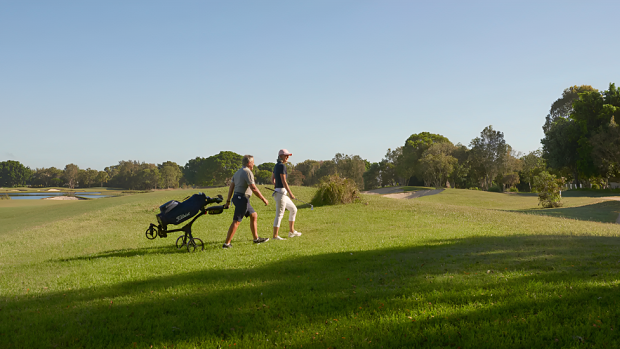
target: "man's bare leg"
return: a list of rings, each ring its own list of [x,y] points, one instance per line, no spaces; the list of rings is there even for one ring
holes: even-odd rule
[[[240,223],[239,221],[233,220],[229,228],[226,240],[226,244],[230,244],[235,233]]]
[[[257,213],[255,212],[251,214],[250,219],[250,226],[252,234],[254,238],[254,240],[256,240],[258,239],[257,228]]]

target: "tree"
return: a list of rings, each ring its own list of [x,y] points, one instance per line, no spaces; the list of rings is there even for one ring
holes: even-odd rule
[[[543,154],[550,167],[560,171],[566,166],[572,173],[576,184],[581,176],[589,177],[603,174],[600,167],[596,166],[592,155],[593,149],[590,140],[595,134],[606,128],[611,118],[620,106],[620,90],[612,83],[607,90],[602,92],[592,89],[587,89],[578,93],[578,98],[572,100],[572,107],[570,111],[570,115],[553,118],[549,117],[543,128],[546,137],[541,141],[543,145]]]
[[[174,162],[168,161],[159,165],[158,168],[161,179],[162,187],[171,188],[179,188],[179,182],[183,174],[180,166]]]
[[[399,162],[402,157],[402,153],[403,147],[399,147],[393,150],[389,147],[384,157],[379,164],[380,164],[381,174],[380,173],[381,182],[381,186],[393,186],[404,183],[409,177],[400,177],[397,170]]]
[[[206,177],[205,181],[206,185],[225,185],[226,182],[230,180],[236,171],[242,167],[242,160],[243,156],[230,151],[222,151],[216,155],[209,157],[207,160],[205,177]]]
[[[568,119],[573,111],[573,102],[579,99],[579,94],[587,92],[598,91],[589,85],[583,85],[579,86],[575,85],[564,90],[561,97],[556,100],[551,106],[549,113],[546,118],[546,121],[543,129],[545,133],[549,130],[558,118]]]
[[[320,169],[322,165],[322,161],[312,160],[306,160],[302,162],[295,165],[295,169],[299,171],[303,174],[304,178],[303,185],[312,186],[318,184],[320,179]]]
[[[449,142],[433,143],[422,155],[419,166],[426,184],[433,184],[436,188],[440,188],[444,187],[450,174],[454,171],[454,165],[458,163],[458,160],[451,155],[455,147]]]
[[[522,173],[529,186],[530,193],[532,190],[533,178],[546,169],[546,162],[542,155],[542,150],[538,149],[529,153],[521,158],[523,166],[522,169]]]
[[[108,182],[109,176],[107,172],[103,171],[99,171],[97,176],[96,181],[99,182],[101,187],[103,187],[103,184]]]
[[[255,169],[255,181],[259,184],[272,184],[271,180],[272,174],[272,172],[270,171],[265,170]]]
[[[523,155],[521,153],[513,150],[511,146],[506,144],[506,153],[502,160],[498,176],[498,180],[497,182],[502,184],[502,191],[505,191],[507,185],[511,187],[519,183],[520,179],[518,173],[522,168],[523,165],[520,159]]]
[[[454,164],[454,168],[448,179],[452,185],[456,188],[462,188],[467,186],[468,176],[470,171],[469,154],[469,149],[464,145],[458,143],[455,147],[451,155],[457,159],[457,163]]]
[[[158,167],[154,164],[143,164],[135,175],[136,179],[132,182],[136,183],[134,188],[145,189],[156,189],[159,184],[163,182],[163,179],[161,175],[161,172]],[[169,171],[175,171],[171,166],[164,166]],[[178,186],[178,179],[177,184]]]
[[[32,170],[29,168],[22,165],[19,161],[10,160],[6,161],[0,162],[0,187],[10,187],[21,186],[25,185],[30,179],[32,175]]]
[[[289,168],[291,169],[287,169],[287,182],[291,185],[298,186],[302,185],[304,179],[304,175],[299,171],[294,168]]]
[[[74,189],[75,187],[78,183],[79,167],[72,163],[67,165],[66,165],[64,169],[64,179],[65,181],[68,185],[70,189]]]
[[[417,175],[421,176],[421,172],[419,166],[419,162],[422,157],[422,155],[432,144],[444,142],[451,143],[447,138],[441,135],[427,132],[423,132],[418,134],[413,134],[406,140],[396,163],[396,171],[399,177],[406,178],[407,182],[412,175]]]
[[[335,164],[337,173],[343,178],[347,178],[353,180],[358,188],[363,188],[363,175],[366,169],[366,161],[357,155],[346,155],[339,153],[337,153],[332,160]]]
[[[257,166],[256,166],[258,170],[262,170],[266,171],[273,172],[274,166],[275,168],[275,163],[271,162],[265,162],[267,163],[263,163]]]
[[[620,127],[615,121],[614,115],[612,116],[607,127],[591,137],[590,141],[592,150],[592,154],[595,165],[599,168],[601,173],[607,178],[615,175],[620,167]]]
[[[364,190],[370,190],[378,188],[381,184],[381,177],[380,179],[381,171],[381,167],[380,163],[374,162],[376,163],[371,163],[370,167],[365,171],[363,175],[364,183]]]
[[[546,171],[542,171],[538,176],[534,177],[534,182],[535,188],[538,193],[539,199],[539,204],[546,208],[561,207],[561,189],[564,184],[564,179],[562,178],[558,179],[553,175]]]
[[[62,186],[62,179],[64,172],[61,170],[54,167],[49,168],[45,168],[35,169],[32,174],[31,179],[31,185],[39,187],[58,186]]]
[[[92,184],[96,182],[98,171],[90,168],[89,168],[85,170],[79,170],[78,173],[78,180],[80,187],[91,187]]]
[[[502,132],[494,130],[492,125],[485,127],[479,137],[472,140],[470,144],[471,149],[470,153],[471,155],[470,159],[478,165],[479,173],[484,189],[488,190],[492,183],[492,181],[501,171],[507,150],[506,143]]]
[[[222,151],[215,155],[205,158],[198,157],[189,161],[183,168],[183,174],[187,182],[193,185],[210,186],[222,186],[231,179],[234,174],[242,165],[242,160],[243,156],[233,152],[227,151]]]

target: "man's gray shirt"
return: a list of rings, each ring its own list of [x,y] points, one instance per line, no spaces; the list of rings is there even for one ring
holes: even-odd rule
[[[235,186],[234,188],[234,192],[239,193],[244,193],[248,197],[252,195],[252,191],[250,187],[251,184],[255,184],[254,180],[254,176],[251,170],[246,167],[242,167],[233,175],[232,180]]]

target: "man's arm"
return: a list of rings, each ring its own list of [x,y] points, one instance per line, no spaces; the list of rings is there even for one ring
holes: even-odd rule
[[[231,181],[231,183],[229,187],[228,196],[225,206],[225,208],[229,208],[230,202],[231,202],[231,198],[234,192],[234,189],[235,185],[233,181]]]
[[[256,186],[255,184],[250,184],[249,186],[254,194],[262,200],[265,204],[266,205],[268,205],[269,202],[268,201],[262,194]]]

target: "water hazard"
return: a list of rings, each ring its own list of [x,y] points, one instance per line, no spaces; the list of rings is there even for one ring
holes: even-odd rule
[[[1,193],[0,195],[8,195],[12,199],[43,199],[53,197],[64,196],[68,196],[69,193],[65,192],[38,192],[20,193],[16,192],[14,193]],[[94,199],[107,197],[111,197],[111,195],[102,195],[101,192],[72,192],[71,195],[79,198]]]

